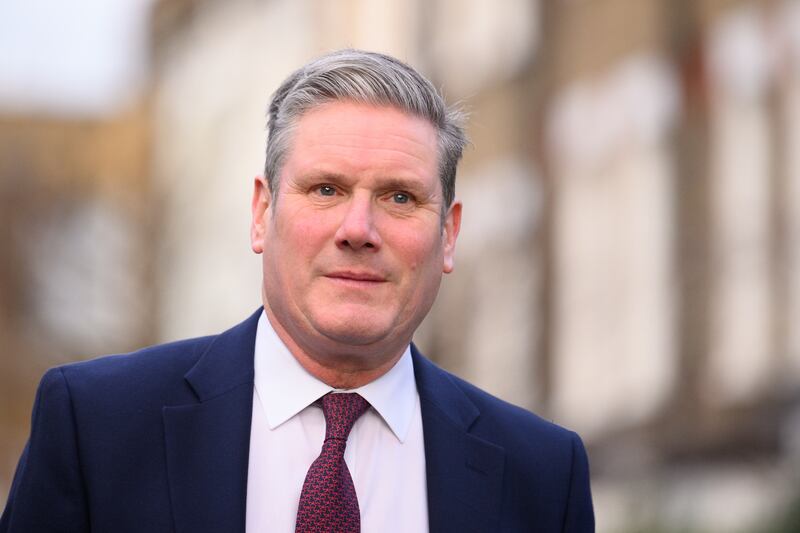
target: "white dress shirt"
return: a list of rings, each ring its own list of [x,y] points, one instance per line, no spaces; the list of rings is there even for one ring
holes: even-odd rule
[[[307,470],[320,453],[325,433],[325,421],[321,408],[311,405],[319,398],[334,389],[312,376],[299,364],[276,334],[263,311],[258,324],[255,346],[255,381],[249,459],[246,516],[246,533],[278,532],[293,533],[300,495]],[[362,532],[428,532],[425,456],[420,406],[410,351],[409,347],[391,370],[371,383],[347,392],[357,392],[372,405],[355,423],[347,441],[345,460],[352,476],[360,508]]]

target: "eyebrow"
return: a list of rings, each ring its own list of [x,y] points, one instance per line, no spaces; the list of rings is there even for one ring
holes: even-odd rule
[[[393,177],[378,178],[377,182],[382,189],[396,189],[407,190],[419,193],[422,192],[428,192],[426,187],[422,180],[411,178]],[[325,171],[311,171],[300,175],[299,181],[304,182],[330,182],[334,184],[342,183],[347,184],[354,180],[343,174]]]
[[[416,192],[427,192],[427,188],[420,180],[392,177],[390,177],[380,181],[382,188],[389,189],[395,189],[408,190]]]
[[[307,172],[301,173],[295,176],[295,181],[303,184],[322,183],[326,182],[339,185],[346,185],[354,181],[346,174],[312,169]]]

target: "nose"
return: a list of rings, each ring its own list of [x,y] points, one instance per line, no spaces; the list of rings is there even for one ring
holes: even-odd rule
[[[343,248],[349,248],[356,251],[364,249],[379,250],[381,243],[381,238],[375,224],[373,203],[371,198],[366,196],[360,197],[354,196],[343,206],[344,212],[342,219],[335,235],[335,240],[338,247]]]

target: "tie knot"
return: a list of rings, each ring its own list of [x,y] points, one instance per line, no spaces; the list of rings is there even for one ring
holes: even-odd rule
[[[346,440],[355,422],[369,407],[369,403],[357,393],[329,393],[322,398],[322,407],[326,422],[326,440],[330,438],[341,439]]]

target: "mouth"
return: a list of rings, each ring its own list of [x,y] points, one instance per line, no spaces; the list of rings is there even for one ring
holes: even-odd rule
[[[368,285],[382,283],[387,281],[386,277],[376,273],[365,271],[358,271],[344,270],[342,271],[337,271],[326,274],[325,277],[334,281],[353,284]]]

